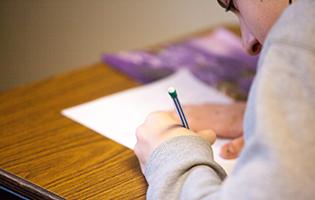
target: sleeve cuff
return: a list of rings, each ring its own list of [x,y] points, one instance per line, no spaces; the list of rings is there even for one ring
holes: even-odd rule
[[[165,175],[166,177],[170,173],[174,174],[179,173],[184,173],[195,166],[205,165],[213,169],[222,181],[226,176],[224,169],[214,161],[213,156],[212,148],[204,139],[199,136],[191,135],[185,136],[179,136],[171,139],[163,143],[154,150],[149,159],[146,168],[145,172],[145,176],[149,184],[152,182],[156,182],[158,177]]]

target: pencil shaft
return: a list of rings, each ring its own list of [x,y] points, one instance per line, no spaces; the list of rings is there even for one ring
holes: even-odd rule
[[[180,109],[178,105],[176,100],[175,99],[174,97],[173,99],[177,113],[180,119],[183,126],[184,127],[186,128],[186,126],[182,115],[180,111]]]
[[[178,98],[173,98],[176,109],[179,116],[183,125],[183,127],[187,128],[188,130],[189,128],[189,126],[186,118],[180,103]]]

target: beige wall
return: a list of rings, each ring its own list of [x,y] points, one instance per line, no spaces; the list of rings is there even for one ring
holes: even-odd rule
[[[0,35],[0,91],[30,81],[44,78],[50,75],[73,69],[81,66],[99,61],[101,53],[126,49],[133,49],[155,44],[159,42],[224,22],[235,22],[233,17],[227,14],[217,6],[216,0],[56,0],[52,1],[48,0],[0,0],[0,24],[1,28]]]

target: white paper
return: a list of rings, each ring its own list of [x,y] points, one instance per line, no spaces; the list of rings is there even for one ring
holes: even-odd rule
[[[231,103],[232,100],[223,94],[205,84],[196,78],[188,70],[180,70],[175,74],[163,79],[150,84],[97,99],[93,101],[63,110],[62,114],[83,125],[131,149],[132,149],[136,143],[135,131],[138,126],[142,124],[149,113],[156,111],[165,111],[175,109],[174,103],[167,93],[168,88],[172,86],[176,88],[180,102],[184,104],[219,103]],[[218,138],[216,142],[213,146],[215,160],[229,173],[234,166],[235,160],[225,160],[219,157],[219,152],[221,145],[226,141]]]

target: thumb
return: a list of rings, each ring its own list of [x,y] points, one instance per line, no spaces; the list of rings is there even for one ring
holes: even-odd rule
[[[204,139],[212,145],[215,142],[216,138],[216,134],[213,130],[209,129],[205,129],[207,130],[202,130],[197,132],[197,135],[201,136]]]

